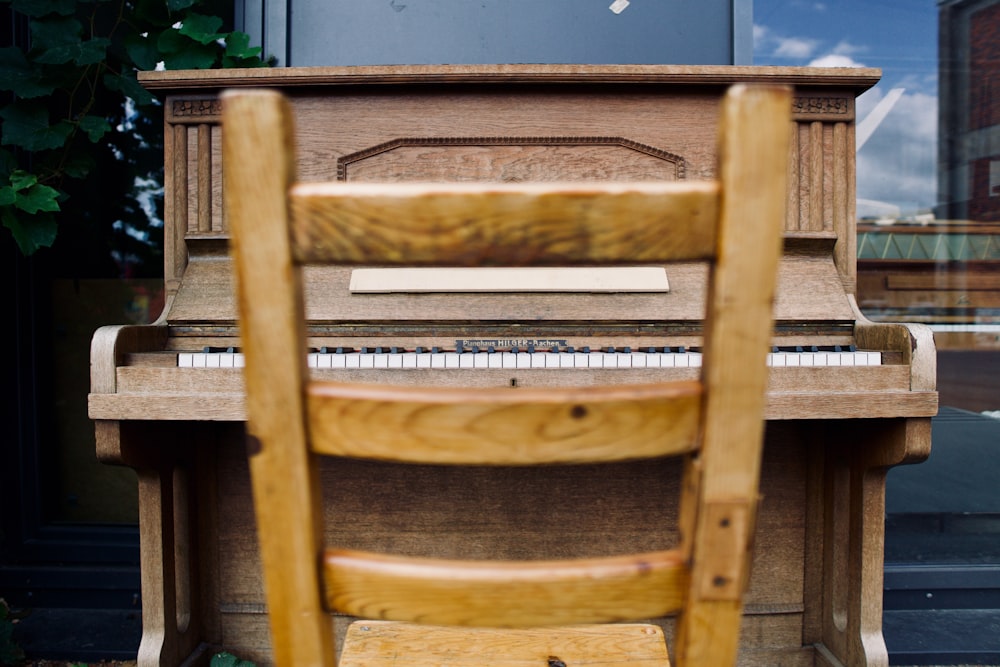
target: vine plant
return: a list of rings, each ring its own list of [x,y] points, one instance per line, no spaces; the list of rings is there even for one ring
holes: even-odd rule
[[[0,220],[26,256],[50,245],[69,229],[71,238],[119,236],[115,244],[132,243],[134,253],[154,244],[156,213],[150,214],[151,199],[142,193],[156,190],[162,181],[162,110],[155,98],[136,82],[138,70],[267,66],[246,34],[224,29],[224,16],[233,10],[228,0],[0,0],[8,6],[15,25],[28,32],[16,45],[0,49],[0,129]]]

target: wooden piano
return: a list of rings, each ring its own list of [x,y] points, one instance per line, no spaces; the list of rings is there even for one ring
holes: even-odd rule
[[[744,665],[888,665],[881,627],[884,480],[887,468],[927,457],[936,402],[934,340],[924,326],[868,322],[855,306],[854,97],[878,81],[878,70],[645,66],[518,66],[318,68],[147,73],[140,81],[164,98],[166,122],[165,312],[152,326],[104,327],[93,336],[90,414],[96,423],[100,459],[133,467],[139,475],[143,618],[140,665],[168,665],[205,659],[215,647],[264,663],[269,649],[244,451],[241,370],[220,186],[226,170],[221,162],[218,91],[233,86],[275,86],[291,97],[296,108],[302,179],[418,180],[695,179],[713,174],[717,100],[729,84],[742,81],[777,81],[795,86],[791,181],[772,361],[760,518],[740,656]],[[705,267],[693,264],[670,268],[666,293],[628,284],[609,293],[562,287],[551,293],[512,285],[493,292],[466,276],[414,293],[408,278],[374,294],[351,290],[351,268],[306,273],[314,373],[373,382],[531,385],[606,382],[695,374]],[[637,527],[677,510],[658,499],[678,485],[675,463],[643,462],[596,468],[454,470],[342,461],[339,477],[350,480],[329,492],[331,543],[450,557],[566,557],[660,548],[676,537]]]

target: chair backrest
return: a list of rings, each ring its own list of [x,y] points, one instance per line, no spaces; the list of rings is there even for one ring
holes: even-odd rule
[[[293,124],[289,104],[277,92],[250,90],[226,92],[223,99],[225,196],[238,289],[245,369],[250,463],[275,658],[278,665],[332,663],[333,643],[327,611],[436,624],[503,626],[583,623],[652,618],[680,611],[675,651],[678,664],[723,665],[735,655],[756,508],[773,300],[783,227],[791,93],[785,88],[739,85],[729,90],[722,102],[717,180],[662,183],[464,184],[295,183]],[[311,263],[481,266],[663,263],[693,259],[710,261],[701,379],[641,385],[550,388],[483,388],[407,387],[337,383],[309,379],[300,266]],[[322,549],[322,505],[315,466],[319,454],[411,462],[488,465],[575,464],[675,455],[686,456],[680,502],[681,544],[677,549],[636,555],[547,562],[454,562]]]

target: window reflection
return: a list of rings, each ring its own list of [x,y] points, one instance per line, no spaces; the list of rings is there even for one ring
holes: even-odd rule
[[[959,656],[1000,657],[995,631],[1000,595],[1000,495],[994,490],[1000,467],[1000,0],[940,0],[936,3],[899,0],[852,0],[830,3],[819,0],[755,0],[755,64],[882,67],[882,81],[857,102],[858,304],[872,320],[922,322],[935,330],[941,411],[934,420],[932,453],[925,463],[891,469],[887,483],[885,636],[894,664],[914,664],[915,645],[938,654],[939,665]],[[941,628],[940,636],[925,633],[927,627]]]

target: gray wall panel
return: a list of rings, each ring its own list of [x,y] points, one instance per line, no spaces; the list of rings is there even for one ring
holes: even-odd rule
[[[284,66],[350,65],[536,63],[637,64],[750,64],[752,45],[752,0],[632,0],[619,14],[609,9],[610,0],[237,0],[243,7],[244,29]]]

